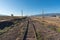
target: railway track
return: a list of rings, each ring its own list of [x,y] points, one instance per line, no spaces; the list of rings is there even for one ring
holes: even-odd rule
[[[25,27],[24,25],[22,29],[23,31],[19,32],[22,34],[15,40],[37,40],[34,28],[34,26],[31,21],[32,20],[28,20],[28,23],[25,23]],[[24,29],[25,30],[23,30],[23,29]]]
[[[28,19],[21,21],[23,22],[19,22],[17,25],[13,25],[15,26],[7,32],[2,35],[0,35],[0,40],[37,40],[36,37],[35,31],[33,25],[31,21],[27,18]]]
[[[25,34],[23,40],[37,40],[36,37],[36,36],[35,32],[34,27],[31,21],[29,21]]]
[[[7,32],[2,35],[0,35],[0,40],[60,40],[60,34],[54,31],[51,30],[46,27],[45,27],[37,21],[34,21],[31,18],[26,18],[25,20],[19,21],[16,25],[14,25],[14,27]],[[40,37],[38,37],[39,35]],[[41,39],[38,39],[41,38]],[[39,34],[40,34],[40,35]]]

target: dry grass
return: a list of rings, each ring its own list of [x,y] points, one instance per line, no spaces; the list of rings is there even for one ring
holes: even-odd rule
[[[0,16],[0,20],[7,20],[17,18],[23,18],[20,16],[12,16],[14,17],[8,16]]]
[[[38,21],[43,24],[44,24],[44,27],[47,27],[51,29],[52,30],[54,30],[60,33],[60,19],[59,18],[49,17],[44,18],[44,19],[40,17],[32,17],[33,20]]]
[[[1,30],[0,28],[0,35],[1,35],[6,32],[10,29],[11,29],[13,25],[17,25],[18,23],[18,21],[13,21],[14,24],[9,26],[7,26],[3,29]],[[0,16],[0,20],[4,20],[8,21],[10,20],[8,19],[13,20],[12,18],[15,18],[13,19],[18,18],[23,18],[21,17],[17,17],[5,16],[1,17],[3,16]],[[2,25],[3,25],[3,24],[2,23]]]
[[[34,17],[33,20],[38,20],[36,21],[43,22],[44,20],[44,24],[51,25],[49,24],[53,25],[57,25],[55,26],[60,27],[60,19],[58,18],[47,17],[43,19],[40,17]]]

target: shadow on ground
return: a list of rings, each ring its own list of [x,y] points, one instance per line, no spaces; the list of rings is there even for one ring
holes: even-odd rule
[[[0,22],[0,29],[2,30],[6,27],[8,27],[14,24],[13,22],[9,21],[3,21],[5,22]]]

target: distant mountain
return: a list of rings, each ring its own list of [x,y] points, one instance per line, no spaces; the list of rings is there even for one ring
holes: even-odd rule
[[[4,15],[0,14],[0,16],[7,16],[9,15]]]
[[[53,15],[60,16],[60,13],[46,13],[48,14],[44,14],[44,16],[53,16]],[[36,15],[32,15],[35,16],[43,16],[42,14],[38,14]]]

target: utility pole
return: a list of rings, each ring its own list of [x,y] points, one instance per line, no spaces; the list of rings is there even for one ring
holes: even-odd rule
[[[44,10],[42,8],[42,18],[44,21]]]
[[[44,10],[42,10],[42,16],[44,19]]]
[[[23,18],[23,10],[21,10],[21,14]]]

